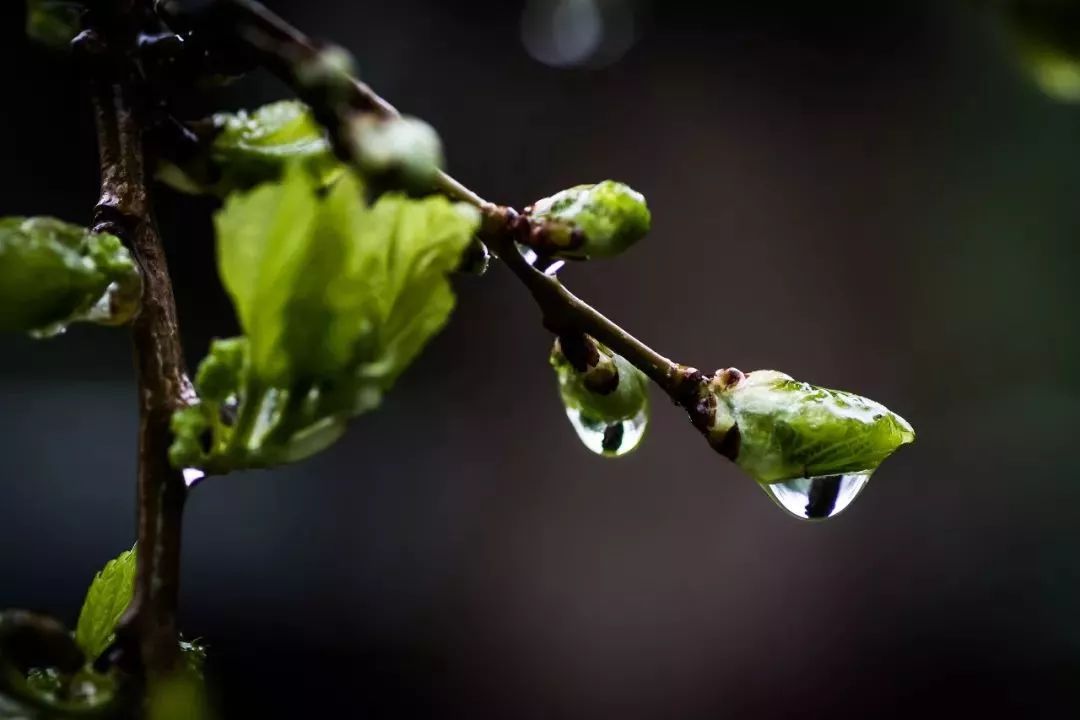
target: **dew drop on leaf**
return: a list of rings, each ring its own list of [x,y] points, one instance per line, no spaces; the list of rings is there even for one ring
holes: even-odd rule
[[[783,509],[795,517],[806,520],[822,520],[833,517],[849,507],[868,484],[872,471],[796,479],[783,482],[761,485],[767,494]]]
[[[632,418],[612,423],[602,421],[587,417],[577,408],[567,407],[566,412],[571,424],[584,445],[594,453],[610,457],[622,456],[632,451],[640,444],[648,425],[648,412],[644,409]]]

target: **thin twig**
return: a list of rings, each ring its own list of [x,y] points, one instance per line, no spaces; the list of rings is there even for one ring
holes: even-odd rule
[[[577,331],[592,335],[644,372],[674,399],[693,413],[698,394],[689,389],[700,383],[700,373],[665,358],[569,291],[557,279],[538,270],[525,261],[515,243],[529,243],[529,220],[511,208],[491,203],[446,173],[440,173],[436,180],[436,191],[450,198],[477,206],[484,218],[481,237],[507,265],[530,291],[542,312],[545,326],[557,334]],[[267,68],[294,89],[301,98],[311,106],[316,117],[328,130],[332,146],[344,162],[351,162],[347,132],[350,117],[357,113],[369,113],[381,118],[399,117],[398,110],[363,82],[344,74],[338,77],[332,93],[304,81],[303,68],[317,62],[323,50],[303,33],[254,0],[216,0],[201,19],[219,40],[246,53],[252,61]],[[180,12],[171,0],[165,0],[158,4],[167,21],[183,25],[193,19],[170,14],[170,10]]]
[[[194,394],[185,373],[174,300],[165,255],[152,214],[144,167],[143,129],[136,74],[123,58],[132,41],[130,8],[122,7],[103,20],[101,33],[89,29],[79,39],[91,77],[92,94],[98,135],[101,170],[101,196],[94,212],[93,230],[119,236],[131,250],[141,270],[143,289],[140,310],[132,325],[139,408],[138,490],[138,564],[133,598],[116,631],[123,652],[135,654],[148,672],[168,672],[178,659],[177,615],[182,515],[187,490],[182,475],[169,464],[167,453],[171,440],[169,424],[173,412],[192,400]]]

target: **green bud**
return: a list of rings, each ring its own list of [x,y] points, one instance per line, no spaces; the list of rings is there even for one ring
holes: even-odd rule
[[[424,191],[430,190],[435,177],[443,164],[442,144],[436,131],[428,124],[418,118],[406,117],[384,119],[368,114],[360,114],[353,118],[350,129],[350,136],[357,169],[364,175],[406,189]]]
[[[323,90],[333,92],[337,89],[344,90],[346,86],[353,83],[352,79],[356,71],[354,58],[347,50],[339,46],[331,45],[323,48],[312,57],[296,64],[296,76],[299,83],[306,88]]]
[[[207,455],[204,439],[211,429],[211,425],[201,404],[196,404],[174,412],[169,425],[173,435],[173,442],[169,450],[169,461],[175,468],[202,467]]]
[[[538,201],[526,210],[526,214],[533,222],[533,240],[536,248],[560,257],[579,260],[595,257],[605,258],[619,255],[644,237],[650,229],[651,217],[643,195],[624,184],[609,180],[593,185],[579,185]]]
[[[67,324],[77,321],[117,324],[131,319],[137,308],[141,281],[130,255],[116,237],[90,234],[84,228],[51,218],[31,218],[11,217],[0,219],[0,330],[21,331],[44,335],[63,331]]]
[[[760,370],[745,374],[732,368],[717,373],[708,384],[709,408],[715,412],[707,434],[711,444],[734,461],[761,484],[780,483],[795,479],[871,472],[901,445],[913,442],[916,435],[908,422],[879,403],[851,393],[827,389],[796,381],[786,374],[770,370]]]
[[[205,400],[218,403],[224,402],[229,396],[238,392],[245,364],[247,360],[248,344],[245,337],[213,340],[208,354],[199,365],[195,378],[195,386],[198,393]]]
[[[646,376],[622,357],[591,338],[583,336],[568,350],[573,360],[567,357],[560,342],[556,341],[549,359],[558,379],[560,392],[568,417],[584,444],[591,450],[600,454],[612,456],[622,455],[634,449],[644,434],[648,419],[648,382]]]

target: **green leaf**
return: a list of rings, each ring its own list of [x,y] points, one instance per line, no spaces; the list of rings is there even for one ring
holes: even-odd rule
[[[651,225],[651,216],[643,196],[628,186],[610,179],[594,185],[579,185],[538,201],[526,211],[534,226],[533,240],[538,244],[538,248],[560,257],[579,260],[595,257],[613,257],[624,252],[647,234]]]
[[[349,172],[324,192],[317,179],[294,163],[281,180],[230,197],[215,218],[220,273],[236,309],[245,338],[216,342],[195,376],[202,402],[173,415],[171,461],[176,467],[196,467],[210,473],[296,461],[323,449],[341,437],[348,418],[372,408],[450,316],[455,300],[447,276],[456,268],[480,221],[477,210],[436,197],[414,200],[387,193],[370,207],[365,203],[358,178]]]
[[[28,36],[35,41],[53,49],[67,49],[72,39],[79,33],[81,26],[81,17],[85,9],[82,3],[68,0],[26,0],[27,14],[26,31]]]
[[[128,321],[136,312],[141,285],[139,275],[129,254],[118,239],[111,235],[88,233],[84,228],[47,217],[28,218],[9,217],[0,219],[0,330],[29,332],[40,335],[56,334],[72,322],[85,321],[107,324],[118,324]]]
[[[158,168],[157,178],[175,189],[189,194],[213,194],[223,197],[235,191],[251,189],[262,183],[279,180],[288,166],[299,164],[316,179],[320,187],[328,186],[344,173],[344,167],[334,155],[322,127],[315,120],[309,108],[301,102],[291,100],[272,103],[250,112],[220,113],[213,116],[207,133],[214,135],[205,152],[191,159],[182,166],[166,163]]]
[[[873,470],[900,446],[914,441],[914,431],[908,422],[879,403],[851,393],[822,388],[794,380],[789,375],[769,370],[760,370],[745,374],[731,368],[717,373],[710,385],[710,392],[715,402],[715,421],[710,433],[711,443],[733,455],[734,461],[760,483],[777,483],[799,478],[839,475]]]
[[[287,165],[299,162],[324,186],[340,175],[342,168],[334,156],[321,126],[315,121],[309,108],[299,101],[289,100],[265,105],[252,112],[223,113],[213,116],[213,122],[219,133],[213,143],[212,159],[227,174],[232,174],[232,187],[243,187],[280,177]]]
[[[134,548],[109,561],[94,578],[89,588],[78,619],[75,634],[76,642],[90,660],[97,658],[110,644],[118,621],[130,602],[133,593],[136,568],[136,552]]]
[[[363,316],[362,331],[351,358],[359,385],[385,392],[448,320],[455,303],[448,276],[457,266],[479,223],[479,212],[470,206],[452,203],[441,197],[412,200],[396,194],[383,195],[360,219],[354,259],[349,271],[349,285],[356,290],[356,302]]]

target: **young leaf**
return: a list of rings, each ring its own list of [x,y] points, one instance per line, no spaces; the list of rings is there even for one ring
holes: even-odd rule
[[[363,329],[353,355],[354,374],[359,385],[385,392],[447,321],[454,307],[454,297],[448,276],[457,266],[479,223],[479,212],[470,206],[452,203],[441,197],[411,200],[399,195],[384,195],[360,218],[354,260],[349,272],[349,285],[356,293],[356,301],[363,315]]]
[[[158,178],[175,189],[192,194],[214,194],[223,197],[234,191],[250,189],[262,183],[280,179],[288,166],[299,164],[316,179],[319,186],[328,186],[344,172],[344,167],[335,157],[320,125],[315,121],[309,108],[299,101],[278,101],[249,112],[219,113],[211,118],[211,133],[215,134],[207,151],[180,167],[166,163],[158,169]]]
[[[872,471],[899,447],[915,440],[914,431],[908,422],[879,403],[851,393],[827,389],[796,381],[786,374],[769,370],[760,370],[745,374],[733,369],[718,372],[709,385],[715,416],[709,436],[711,442],[760,483],[776,483],[801,478],[832,476]]]
[[[46,335],[62,331],[70,322],[83,321],[114,324],[125,322],[136,312],[141,280],[128,252],[114,235],[88,233],[84,228],[47,217],[30,218],[8,217],[0,219],[0,330],[31,332]]]
[[[365,204],[357,177],[349,172],[325,192],[313,176],[294,164],[279,182],[231,196],[215,218],[220,273],[237,311],[245,339],[216,343],[195,377],[202,403],[174,414],[171,462],[178,467],[196,467],[210,473],[296,461],[321,450],[341,437],[347,418],[373,408],[428,341],[445,324],[455,301],[447,275],[456,268],[479,223],[478,211],[437,197],[414,200],[386,193],[372,207]]]
[[[133,548],[107,563],[103,569],[95,576],[89,588],[78,619],[74,639],[89,659],[94,660],[109,646],[118,620],[130,602],[133,593],[136,564],[136,552]]]

